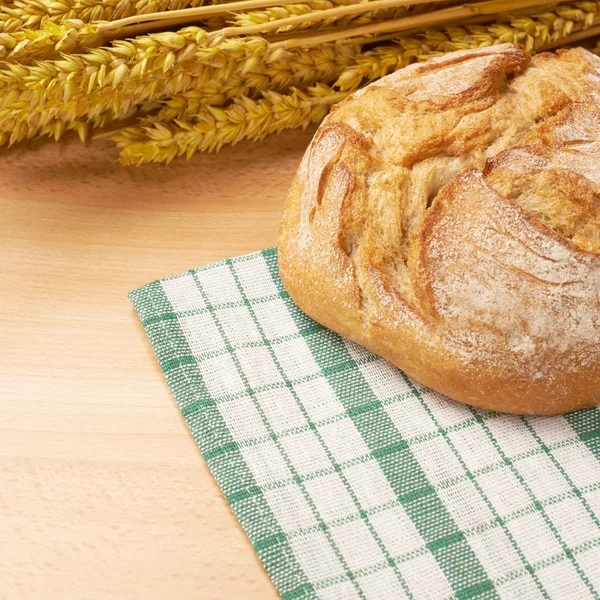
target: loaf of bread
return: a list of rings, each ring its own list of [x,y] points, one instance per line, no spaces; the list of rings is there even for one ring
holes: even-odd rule
[[[421,383],[456,400],[487,409],[518,414],[556,415],[600,403],[600,59],[581,48],[529,56],[519,45],[507,44],[475,50],[457,52],[406,68],[377,81],[334,106],[318,130],[302,161],[289,194],[279,236],[279,264],[282,281],[297,305],[313,319],[386,358]]]

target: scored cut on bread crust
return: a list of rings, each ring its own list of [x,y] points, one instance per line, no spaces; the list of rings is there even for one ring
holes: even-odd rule
[[[505,45],[452,53],[400,70],[369,85],[332,108],[307,149],[289,192],[279,237],[279,268],[284,285],[297,305],[316,321],[384,356],[419,382],[450,397],[475,406],[509,413],[555,415],[600,403],[600,59],[581,48],[529,56],[519,45]]]

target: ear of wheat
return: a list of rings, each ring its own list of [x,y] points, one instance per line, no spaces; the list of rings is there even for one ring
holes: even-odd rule
[[[45,135],[58,140],[65,131],[74,130],[83,141],[107,125],[112,129],[95,134],[118,143],[123,163],[168,162],[179,156],[190,156],[199,151],[215,151],[227,144],[256,139],[291,128],[304,127],[321,119],[331,105],[362,86],[407,65],[445,52],[517,41],[532,52],[585,41],[600,33],[600,1],[565,2],[542,0],[472,0],[467,2],[419,0],[309,0],[305,3],[289,0],[241,0],[222,4],[193,0],[18,0],[12,5],[0,5],[0,143],[10,145],[24,139]],[[600,47],[593,42],[587,44],[600,54]]]

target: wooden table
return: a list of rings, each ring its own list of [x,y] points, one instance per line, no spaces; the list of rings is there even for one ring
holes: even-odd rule
[[[209,155],[176,161],[169,166],[119,167],[113,145],[101,141],[85,147],[72,138],[58,144],[38,143],[3,154],[0,161],[0,279],[0,599],[170,598],[268,600],[278,596],[208,470],[172,398],[142,328],[128,300],[127,291],[153,280],[232,255],[242,254],[274,245],[286,190],[313,131],[291,133]]]

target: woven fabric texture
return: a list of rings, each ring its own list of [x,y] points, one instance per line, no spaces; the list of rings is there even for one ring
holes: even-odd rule
[[[600,410],[594,409],[556,418],[527,418],[480,411],[449,400],[420,385],[381,358],[313,322],[294,305],[279,281],[275,249],[227,260],[147,285],[130,294],[170,387],[203,456],[283,599],[363,600],[504,598],[577,600],[600,597]]]

